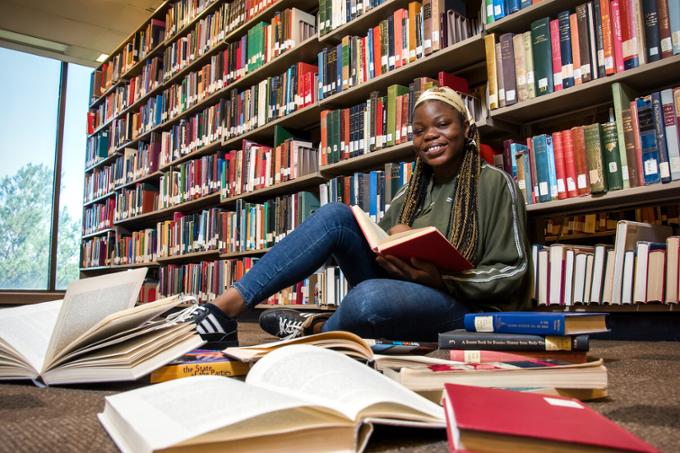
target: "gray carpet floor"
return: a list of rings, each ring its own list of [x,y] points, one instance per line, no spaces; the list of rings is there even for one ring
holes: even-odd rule
[[[593,408],[666,453],[680,451],[680,342],[627,342],[591,340],[591,356],[604,358],[609,374],[609,397],[603,401],[587,403]],[[18,382],[0,384],[0,452],[113,452],[118,451],[95,416],[104,406],[104,397],[143,384],[139,383],[112,384],[40,389],[28,383]],[[445,433],[441,431],[378,428],[369,442],[368,451],[385,452],[407,451],[420,452],[448,452]],[[242,323],[240,330],[241,345],[254,344],[270,339],[253,323]]]

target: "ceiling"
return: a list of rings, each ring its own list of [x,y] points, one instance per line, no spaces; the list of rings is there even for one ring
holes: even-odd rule
[[[40,55],[89,66],[97,66],[96,58],[103,53],[108,54],[120,44],[144,22],[156,8],[162,4],[164,0],[0,0],[0,46],[29,52]]]

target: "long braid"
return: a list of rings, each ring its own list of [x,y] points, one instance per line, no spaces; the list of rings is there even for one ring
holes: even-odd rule
[[[479,150],[479,134],[475,124],[469,124],[465,139],[463,160],[458,175],[458,182],[455,191],[451,218],[449,228],[449,240],[471,263],[476,264],[478,232],[477,209],[477,188],[481,167],[481,162]],[[425,195],[432,173],[431,168],[424,164],[421,158],[417,158],[415,170],[411,177],[399,217],[399,223],[411,225],[415,218],[417,210]]]

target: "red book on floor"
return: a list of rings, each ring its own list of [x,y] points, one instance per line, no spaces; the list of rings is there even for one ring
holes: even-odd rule
[[[447,420],[447,430],[451,452],[473,451],[479,453],[494,451],[572,451],[596,449],[610,449],[618,451],[643,452],[657,452],[658,450],[602,415],[575,399],[498,389],[449,384],[445,384],[444,395],[444,407]]]

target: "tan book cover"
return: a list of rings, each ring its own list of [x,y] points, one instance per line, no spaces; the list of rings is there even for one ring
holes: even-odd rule
[[[496,66],[496,57],[495,34],[491,33],[484,36],[487,71],[487,76],[488,98],[489,109],[496,109],[499,107],[498,96],[498,86],[497,79],[498,81]]]
[[[523,34],[517,34],[513,36],[513,43],[515,67],[516,81],[518,96],[518,101],[521,102],[526,101],[529,97],[527,87],[527,69],[526,54],[523,39]]]

